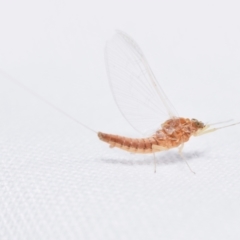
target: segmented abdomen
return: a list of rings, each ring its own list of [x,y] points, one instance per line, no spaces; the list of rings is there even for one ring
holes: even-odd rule
[[[156,150],[153,150],[152,147],[154,145],[158,145],[158,143],[156,139],[152,137],[146,138],[129,138],[116,135],[102,133],[100,131],[98,134],[99,139],[110,144],[110,147],[117,147],[121,149],[129,152],[138,153],[149,153],[156,152]]]

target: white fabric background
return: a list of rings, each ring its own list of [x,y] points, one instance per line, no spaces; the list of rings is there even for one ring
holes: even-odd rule
[[[157,174],[153,173],[153,156],[133,155],[116,150],[99,141],[96,135],[72,121],[12,83],[0,73],[0,240],[35,239],[139,239],[195,240],[218,239],[240,239],[240,126],[229,128],[191,140],[184,148],[184,153],[189,163],[197,174],[193,176],[175,150],[157,154]],[[128,32],[140,45],[161,85],[182,117],[196,118],[205,122],[213,122],[231,119],[240,120],[239,108],[240,104],[240,22],[238,1],[125,1],[80,1],[73,0],[51,1],[10,1],[1,2],[0,13],[0,68],[29,87],[57,106],[97,131],[133,136],[138,136],[125,121],[119,112],[112,98],[105,71],[103,52],[105,42],[115,28]]]

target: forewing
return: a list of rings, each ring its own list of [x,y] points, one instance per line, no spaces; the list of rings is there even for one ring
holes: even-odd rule
[[[143,134],[150,130],[157,130],[163,122],[170,118],[176,117],[177,113],[158,84],[147,62],[147,61],[137,43],[126,34],[118,30],[111,40],[107,42],[105,50],[106,67],[112,92],[117,105],[125,118],[131,125],[136,130]]]

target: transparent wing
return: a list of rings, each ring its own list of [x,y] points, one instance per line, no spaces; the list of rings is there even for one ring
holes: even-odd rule
[[[157,82],[152,71],[148,65],[147,61],[137,43],[126,34],[118,30],[111,40],[106,43],[105,54],[106,66],[112,92],[117,105],[125,118],[131,125],[135,129],[140,133],[144,133],[150,130],[157,130],[163,122],[170,118],[176,117],[177,113],[174,108]]]

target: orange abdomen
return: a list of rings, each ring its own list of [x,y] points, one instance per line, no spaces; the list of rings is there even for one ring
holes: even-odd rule
[[[155,152],[160,150],[153,150],[152,146],[155,145],[159,145],[156,139],[157,138],[152,137],[146,138],[130,138],[116,135],[101,133],[100,131],[98,134],[99,139],[103,141],[109,143],[110,147],[117,147],[123,150],[134,153],[150,153]]]

